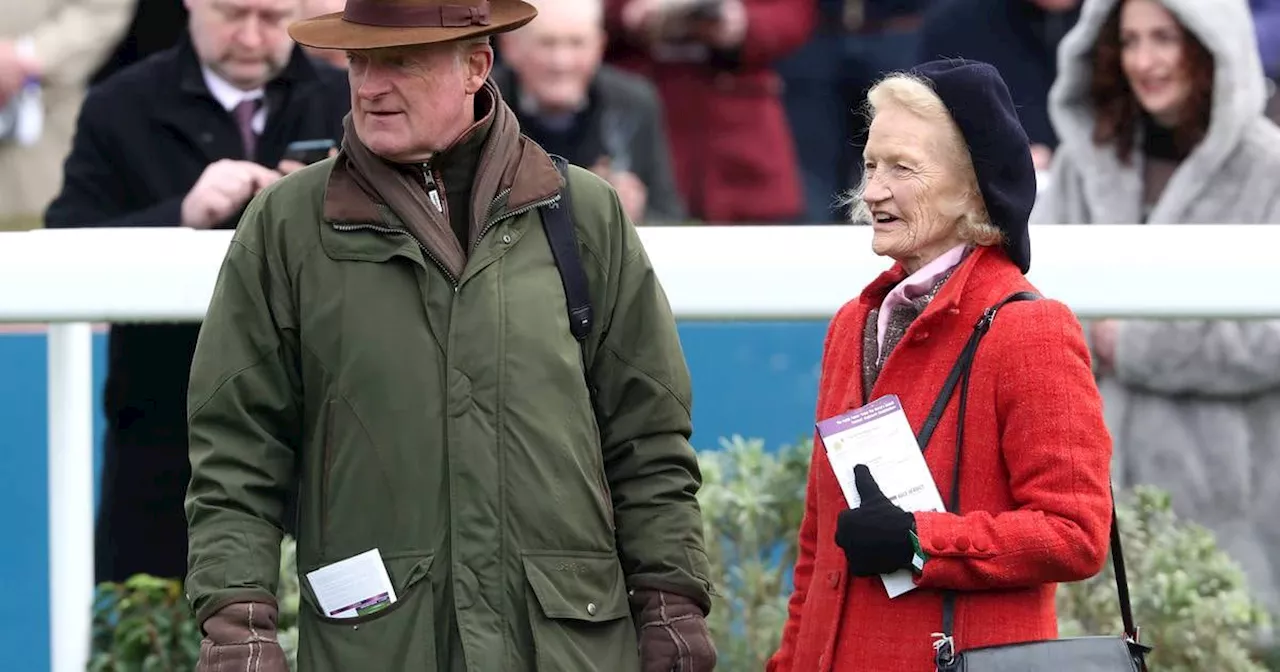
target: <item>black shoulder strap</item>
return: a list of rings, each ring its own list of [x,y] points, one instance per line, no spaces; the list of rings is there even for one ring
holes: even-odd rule
[[[544,229],[560,274],[566,300],[570,330],[576,340],[583,343],[592,330],[593,314],[587,279],[578,248],[578,242],[572,216],[567,159],[556,155],[550,155],[565,182],[559,200],[549,203],[541,208]]]
[[[1034,293],[1022,291],[1012,294],[986,310],[974,326],[973,332],[952,369],[917,438],[922,451],[925,449],[957,385],[960,385],[955,463],[953,469],[951,496],[948,510],[958,515],[960,511],[959,486],[968,387],[972,363],[980,340],[990,328],[999,309],[1009,302],[1040,298]],[[1110,533],[1111,553],[1123,626],[1126,635],[1134,646],[1139,646],[1139,632],[1133,617],[1118,522],[1115,512],[1114,493],[1112,493],[1112,517]],[[944,591],[942,632],[944,639],[937,648],[936,664],[937,670],[952,670],[955,664],[953,635],[955,600],[955,591]]]

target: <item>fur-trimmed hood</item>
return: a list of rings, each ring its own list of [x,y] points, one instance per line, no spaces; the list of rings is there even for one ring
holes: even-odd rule
[[[1211,221],[1267,221],[1272,215],[1270,192],[1274,191],[1274,178],[1263,180],[1258,171],[1268,171],[1280,164],[1280,130],[1264,116],[1269,87],[1260,58],[1247,0],[1159,0],[1212,54],[1215,62],[1210,125],[1205,138],[1180,165],[1154,209],[1145,217],[1141,214],[1142,157],[1123,165],[1111,145],[1097,146],[1092,139],[1095,117],[1089,94],[1094,49],[1102,27],[1121,0],[1085,0],[1078,22],[1059,45],[1059,74],[1049,94],[1049,115],[1061,140],[1051,182],[1032,217],[1033,223],[1134,223],[1138,221],[1176,223],[1212,217]],[[1205,201],[1217,202],[1212,210]]]

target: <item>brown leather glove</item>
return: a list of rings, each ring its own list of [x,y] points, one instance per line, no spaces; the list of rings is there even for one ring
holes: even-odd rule
[[[197,672],[243,672],[248,669],[257,672],[289,672],[286,655],[277,640],[276,629],[278,615],[277,606],[258,602],[232,603],[221,609],[207,619],[202,625],[205,635],[201,643],[201,649]]]
[[[717,654],[706,623],[704,611],[692,599],[672,593],[639,589],[634,591],[631,600],[633,611],[638,614],[636,619],[643,672],[711,672],[716,666]]]

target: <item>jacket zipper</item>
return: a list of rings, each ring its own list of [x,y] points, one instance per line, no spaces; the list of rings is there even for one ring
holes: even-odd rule
[[[405,235],[411,237],[423,252],[449,279],[456,293],[459,286],[458,280],[421,241],[405,230],[392,227],[364,224],[332,223],[335,229],[341,231],[369,230],[390,235]],[[558,193],[551,197],[530,203],[515,210],[501,213],[487,220],[472,246],[472,253],[477,249],[484,236],[493,226],[502,221],[559,201],[561,197]],[[436,183],[429,170],[424,169],[423,173],[428,181],[428,193],[433,203],[440,207],[439,194]],[[499,193],[490,203],[487,209],[491,211],[497,203],[509,190]]]
[[[442,195],[442,185],[435,177],[429,163],[422,163],[421,170],[424,180],[428,196],[432,203],[437,209],[437,211],[443,214],[444,210]]]
[[[476,239],[472,247],[472,253],[476,250],[484,236],[492,227],[503,220],[518,216],[534,209],[560,201],[560,196],[557,192],[557,195],[538,201],[534,202],[512,211],[500,213],[495,217],[487,220]],[[488,209],[491,210],[498,201],[506,192],[502,192],[489,204]]]
[[[445,274],[453,286],[456,293],[458,286],[458,281],[453,275],[438,259],[433,253],[414,236],[408,232],[398,228],[365,224],[351,224],[333,223],[332,225],[336,230],[343,231],[368,230],[390,235],[402,235],[407,236],[414,240],[423,253]]]

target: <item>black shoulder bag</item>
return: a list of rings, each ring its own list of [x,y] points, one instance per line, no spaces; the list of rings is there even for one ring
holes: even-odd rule
[[[1093,636],[1034,641],[956,651],[953,638],[956,591],[943,591],[943,609],[942,638],[935,644],[937,672],[1032,672],[1070,670],[1074,672],[1146,672],[1145,657],[1151,648],[1138,643],[1139,629],[1134,625],[1113,494],[1112,523],[1110,533],[1111,554],[1125,636]],[[917,438],[922,450],[926,447],[956,387],[960,385],[956,454],[949,511],[960,515],[959,486],[964,424],[971,367],[981,337],[989,330],[998,310],[1008,302],[1038,299],[1033,292],[1017,292],[984,311],[950,373]]]

